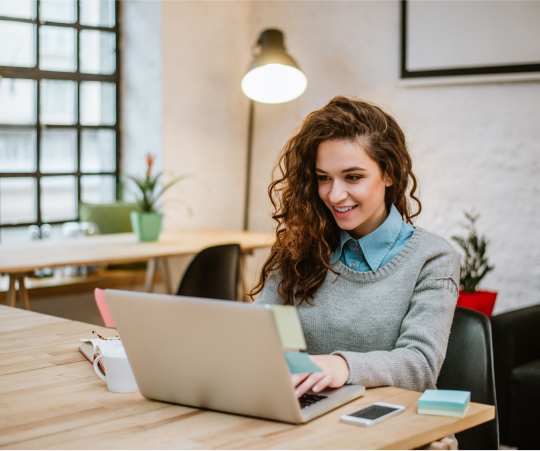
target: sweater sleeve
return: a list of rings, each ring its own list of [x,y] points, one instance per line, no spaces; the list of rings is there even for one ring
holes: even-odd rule
[[[445,358],[447,345],[459,290],[459,257],[452,247],[435,257],[431,262],[427,262],[421,273],[413,293],[408,311],[401,324],[400,334],[392,351],[374,351],[365,353],[338,351],[332,353],[342,356],[347,362],[350,372],[347,383],[363,385],[367,387],[392,386],[418,391],[435,388],[438,375]],[[440,268],[446,268],[444,275],[440,273]]]

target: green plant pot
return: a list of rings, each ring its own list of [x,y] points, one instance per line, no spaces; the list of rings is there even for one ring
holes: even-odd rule
[[[160,213],[135,211],[130,211],[130,219],[133,231],[139,242],[153,242],[158,241],[161,230],[163,218],[164,215]]]

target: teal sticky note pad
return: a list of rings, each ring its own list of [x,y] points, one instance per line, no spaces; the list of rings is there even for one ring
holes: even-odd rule
[[[284,352],[287,363],[289,367],[290,373],[294,374],[299,373],[307,373],[322,372],[322,370],[309,359],[308,353],[304,352]]]
[[[463,409],[470,403],[470,391],[446,390],[426,390],[418,400],[418,406],[446,408],[453,409]]]

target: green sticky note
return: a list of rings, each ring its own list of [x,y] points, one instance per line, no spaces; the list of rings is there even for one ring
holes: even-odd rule
[[[297,373],[307,373],[322,372],[322,370],[310,360],[308,353],[304,352],[284,352],[287,363],[289,367],[290,373],[294,374]]]
[[[285,348],[299,349],[304,350],[307,348],[302,328],[296,307],[292,306],[272,305],[268,307],[272,310],[278,332],[282,345]]]

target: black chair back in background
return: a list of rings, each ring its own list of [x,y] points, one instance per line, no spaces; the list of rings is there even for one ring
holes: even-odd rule
[[[442,389],[471,391],[471,402],[481,403],[496,406],[496,398],[494,374],[491,327],[488,317],[483,314],[473,310],[457,306],[455,313],[450,335],[446,357],[437,381],[437,388]],[[499,449],[499,442],[498,419],[496,413],[496,419],[456,434],[459,449]]]
[[[490,318],[493,336],[494,360],[501,441],[503,444],[521,449],[540,449],[540,438],[537,432],[537,428],[540,423],[540,416],[537,411],[540,400],[540,304],[496,315]]]
[[[235,301],[237,298],[237,291],[239,276],[240,248],[240,244],[229,244],[209,247],[204,249],[197,254],[188,267],[181,281],[177,294],[184,296],[188,296]]]

